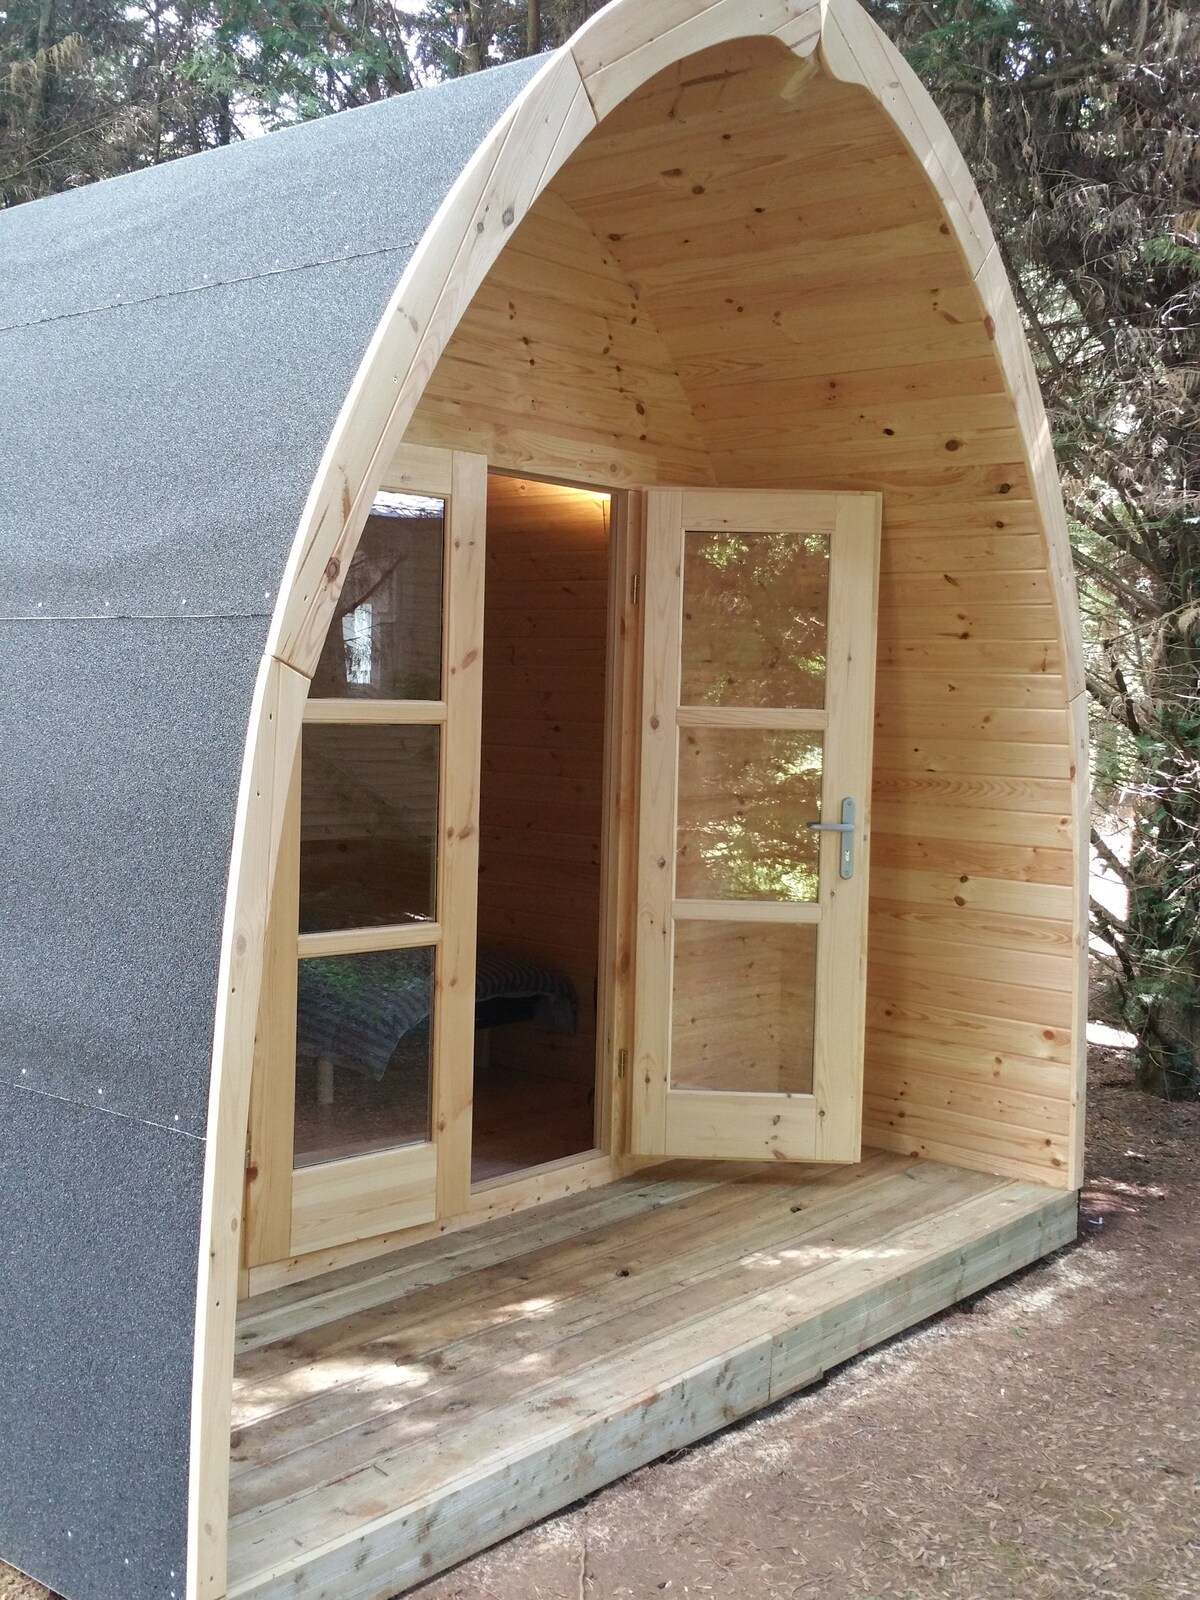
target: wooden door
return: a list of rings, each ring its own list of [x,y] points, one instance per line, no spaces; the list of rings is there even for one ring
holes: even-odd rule
[[[470,1170],[486,476],[486,458],[461,452],[400,449],[350,566],[305,710],[303,737],[276,877],[252,1091],[247,1196],[249,1267],[410,1228],[468,1209]]]
[[[688,490],[648,494],[632,1142],[636,1154],[707,1158],[855,1161],[860,1150],[867,923],[867,861],[880,513],[878,495]]]

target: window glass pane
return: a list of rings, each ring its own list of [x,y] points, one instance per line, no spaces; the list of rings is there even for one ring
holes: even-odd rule
[[[685,534],[681,704],[691,705],[823,708],[825,701],[826,636],[828,601],[828,536],[798,532],[747,533],[690,531]]]
[[[387,495],[377,501],[351,563],[312,685],[312,697],[437,700],[441,695],[442,578],[444,531],[444,502],[415,496]]]
[[[295,1120],[295,1164],[299,1166],[430,1139],[430,1075],[434,966],[434,950],[422,948],[304,960],[299,962]]]
[[[303,730],[301,784],[300,931],[307,932],[384,925],[435,917],[440,727],[422,726],[309,724]]]
[[[810,924],[721,923],[702,921],[676,921],[670,1082],[675,1089],[808,1094],[812,1089],[817,926]]]
[[[681,730],[676,877],[676,895],[681,898],[797,901],[818,899],[818,835],[805,826],[821,817],[822,735],[795,731],[688,727]]]

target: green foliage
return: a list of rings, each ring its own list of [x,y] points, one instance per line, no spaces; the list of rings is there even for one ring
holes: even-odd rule
[[[555,45],[599,6],[599,0],[441,0],[414,0],[408,9],[380,0],[168,0],[13,0],[0,11],[0,205],[10,205],[262,132],[282,125],[363,104],[519,56],[529,49]]]
[[[979,182],[1015,286],[1041,378],[1073,529],[1087,649],[1097,824],[1094,846],[1128,891],[1128,914],[1122,919],[1095,905],[1093,925],[1114,1013],[1136,1034],[1140,1081],[1166,1094],[1195,1096],[1200,1090],[1200,572],[1200,141],[1200,15],[1159,0],[1133,5],[1055,0],[875,0],[870,8],[930,84]]]

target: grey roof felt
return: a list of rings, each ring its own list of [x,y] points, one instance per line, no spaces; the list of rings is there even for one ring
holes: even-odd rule
[[[247,711],[263,640],[256,618],[189,620],[0,622],[0,653],[7,691],[0,701],[0,837],[7,841],[0,881],[0,1081],[179,1131],[204,1136],[221,920]]]
[[[291,536],[322,449],[363,352],[414,247],[468,157],[539,64],[535,59],[0,214],[0,615],[269,614]]]
[[[0,214],[0,736],[0,1553],[77,1600],[169,1600],[186,1530],[186,1449],[204,1125],[223,901],[251,687],[288,550],[324,445],[372,333],[415,245],[472,152],[542,62],[533,60]]]
[[[204,1142],[65,1101],[0,1085],[0,1188],[5,1213],[0,1238],[0,1418],[0,1519],[4,1557],[64,1595],[121,1600],[182,1600],[186,1526],[179,1497],[186,1478],[196,1254]]]

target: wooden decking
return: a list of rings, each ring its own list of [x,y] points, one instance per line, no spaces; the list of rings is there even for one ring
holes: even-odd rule
[[[249,1301],[240,1318],[232,1457],[230,1597],[321,1596],[331,1600],[384,1600],[626,1472],[818,1379],[825,1370],[1069,1241],[1075,1234],[1075,1195],[888,1154],[847,1169],[668,1167]]]

